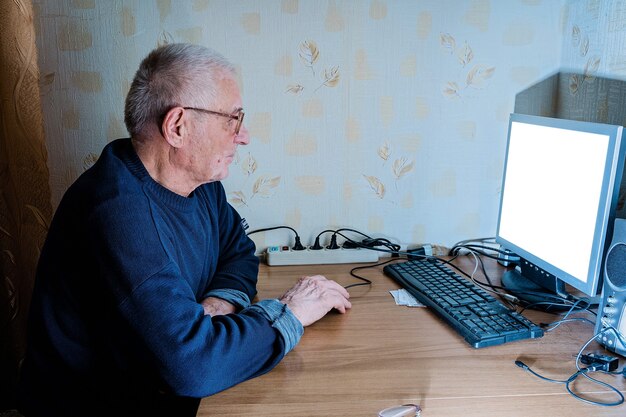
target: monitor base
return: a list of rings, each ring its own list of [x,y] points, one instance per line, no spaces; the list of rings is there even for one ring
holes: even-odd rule
[[[539,285],[522,275],[518,270],[514,269],[506,272],[503,276],[501,282],[503,287],[511,294],[515,296],[523,302],[526,308],[554,313],[565,312],[570,310],[572,303],[577,300],[569,294],[564,297]]]

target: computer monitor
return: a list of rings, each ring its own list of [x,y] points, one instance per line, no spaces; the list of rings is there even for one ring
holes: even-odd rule
[[[557,296],[572,299],[564,284],[568,284],[590,297],[596,297],[601,288],[604,255],[610,240],[624,164],[623,126],[621,126],[517,114],[511,114],[510,119],[496,240],[504,250],[511,251],[520,258],[518,268],[506,273],[502,282],[508,291],[532,304],[559,303]]]

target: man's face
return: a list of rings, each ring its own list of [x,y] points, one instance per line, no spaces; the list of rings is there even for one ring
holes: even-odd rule
[[[238,134],[235,134],[237,120],[219,115],[203,113],[192,110],[186,110],[190,119],[190,146],[187,156],[187,163],[194,180],[199,184],[222,180],[228,176],[228,168],[234,158],[238,145],[247,145],[249,141],[249,133],[242,123]],[[227,114],[237,115],[238,111],[242,109],[241,99],[238,86],[233,78],[229,76],[221,79],[218,83],[216,104],[210,110]]]

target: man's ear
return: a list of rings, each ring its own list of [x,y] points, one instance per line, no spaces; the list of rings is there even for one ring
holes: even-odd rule
[[[172,146],[178,148],[182,146],[184,137],[184,130],[183,121],[186,115],[185,110],[181,107],[173,107],[165,114],[161,127],[162,134],[166,141]]]

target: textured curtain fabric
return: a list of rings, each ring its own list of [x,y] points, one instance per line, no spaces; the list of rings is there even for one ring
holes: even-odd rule
[[[37,62],[33,9],[31,0],[0,1],[0,265],[0,411],[15,407],[15,389],[20,363],[24,353],[26,322],[33,284],[36,265],[52,213],[47,162],[47,153],[45,145],[40,100],[40,83]]]

